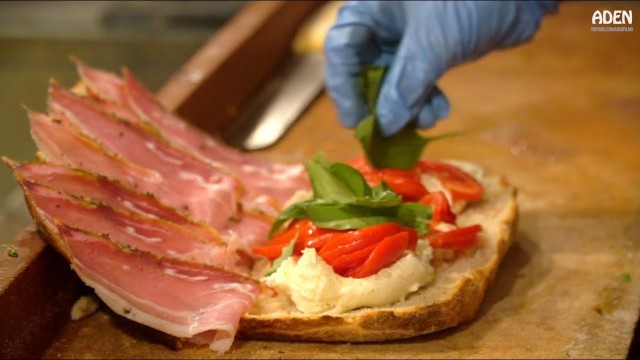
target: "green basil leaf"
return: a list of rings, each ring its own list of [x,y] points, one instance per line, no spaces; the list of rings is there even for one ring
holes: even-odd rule
[[[360,141],[367,157],[370,163],[377,168],[393,168],[408,169],[414,166],[420,158],[424,147],[428,142],[428,140],[418,135],[415,131],[408,127],[403,128],[400,132],[389,137],[383,137],[375,117],[369,115],[366,119],[359,123],[356,129],[356,136]]]
[[[372,189],[372,195],[371,199],[362,199],[363,203],[369,203],[373,205],[382,206],[396,206],[402,204],[402,197],[398,194],[393,191],[387,184],[383,183],[377,186]]]
[[[346,164],[337,162],[332,164],[330,168],[335,177],[342,181],[350,190],[352,194],[358,198],[363,197],[367,197],[372,195],[372,189],[367,183],[362,174],[356,169]]]
[[[270,237],[287,221],[293,219],[299,219],[306,218],[307,216],[306,208],[312,204],[315,200],[305,200],[291,205],[285,209],[278,216],[273,223],[271,227],[270,231],[268,235]]]
[[[374,66],[364,67],[359,83],[361,87],[361,91],[367,103],[369,115],[358,124],[355,131],[355,136],[360,142],[368,161],[376,168],[389,168],[409,169],[415,165],[421,157],[424,147],[431,142],[443,138],[453,136],[459,133],[449,133],[434,137],[424,137],[420,135],[414,125],[410,123],[393,136],[383,137],[375,113],[378,95],[386,73],[386,67]]]
[[[383,183],[372,188],[368,184],[360,172],[347,164],[339,163],[330,164],[323,155],[319,154],[313,160],[306,164],[314,194],[312,199],[299,202],[288,207],[276,218],[269,233],[270,237],[289,220],[308,218],[318,227],[342,230],[350,230],[390,222],[396,222],[408,227],[414,228],[421,234],[428,232],[428,223],[431,217],[431,207],[417,203],[403,203],[400,195],[396,193],[387,185]]]
[[[292,255],[294,250],[295,244],[298,238],[298,234],[296,234],[289,244],[283,248],[280,256],[274,260],[271,269],[266,272],[264,276],[268,276],[275,272],[280,267],[281,263]]]
[[[339,178],[334,175],[327,160],[323,155],[319,154],[311,161],[306,164],[306,168],[308,172],[315,199],[323,199],[328,201],[347,202],[354,201],[356,197],[349,187]]]
[[[380,89],[381,89],[388,68],[387,66],[369,65],[364,67],[358,80],[359,89],[366,103],[369,114],[375,114],[375,111]]]
[[[322,228],[329,228],[339,230],[357,229],[386,222],[396,221],[395,216],[396,208],[373,208],[348,204],[315,204],[307,208],[307,214],[314,224]]]
[[[419,236],[422,236],[429,232],[428,228],[429,222],[432,216],[432,208],[430,205],[426,205],[414,202],[406,202],[399,206],[397,213],[398,218],[400,219],[400,223],[406,226],[411,227],[417,230]]]

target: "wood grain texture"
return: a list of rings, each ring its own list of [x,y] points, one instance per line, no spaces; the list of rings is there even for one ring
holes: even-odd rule
[[[17,257],[6,256],[7,252],[4,247],[0,253],[0,358],[39,358],[55,339],[50,335],[58,334],[68,321],[71,306],[80,294],[84,287],[71,269],[66,260],[51,247],[45,244],[39,236],[34,225],[30,225],[13,243]]]

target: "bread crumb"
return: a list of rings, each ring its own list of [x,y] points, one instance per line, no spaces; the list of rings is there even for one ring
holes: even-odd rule
[[[94,295],[85,295],[87,296],[82,296],[76,301],[72,307],[70,315],[72,320],[76,321],[82,319],[91,315],[97,311],[100,305],[99,299]]]

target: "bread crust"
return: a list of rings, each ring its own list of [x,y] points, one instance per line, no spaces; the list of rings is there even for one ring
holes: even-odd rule
[[[402,339],[430,333],[455,326],[474,318],[480,307],[487,288],[493,281],[501,261],[512,242],[517,220],[516,190],[502,177],[497,176],[485,177],[481,180],[486,191],[483,199],[469,206],[457,219],[461,225],[480,223],[483,227],[478,248],[471,254],[466,254],[452,263],[437,268],[435,281],[402,301],[386,307],[358,309],[337,315],[327,314],[303,314],[293,309],[266,312],[259,309],[244,315],[240,322],[239,335],[246,338],[336,342],[369,342]]]

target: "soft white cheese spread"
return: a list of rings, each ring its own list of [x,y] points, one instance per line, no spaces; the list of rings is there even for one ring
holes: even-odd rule
[[[432,281],[435,272],[429,263],[432,251],[427,241],[420,240],[418,244],[416,253],[409,253],[390,266],[369,277],[359,279],[340,276],[333,271],[332,267],[319,257],[313,248],[304,249],[300,259],[289,258],[283,262],[276,272],[263,279],[266,284],[288,297],[295,305],[298,310],[304,313],[324,313],[337,314],[363,307],[372,307],[389,305],[404,299],[410,294]]]

